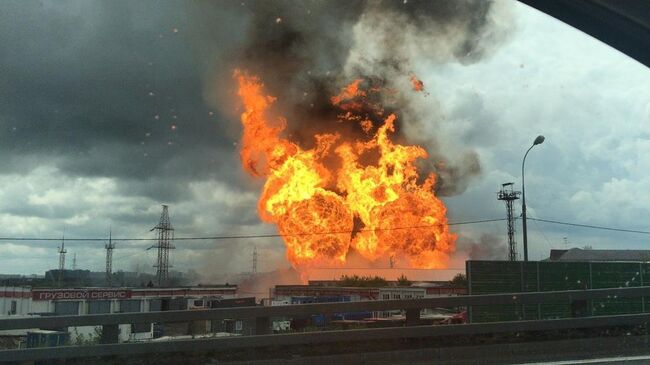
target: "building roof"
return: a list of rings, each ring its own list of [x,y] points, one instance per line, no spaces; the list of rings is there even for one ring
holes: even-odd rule
[[[0,298],[32,298],[32,300],[69,300],[74,299],[79,300],[120,299],[125,299],[181,297],[208,297],[228,295],[236,295],[238,288],[236,285],[225,285],[221,286],[209,286],[175,287],[135,288],[127,287],[92,287],[70,288],[50,288],[28,287],[24,286],[20,287],[0,286]]]
[[[550,253],[549,261],[622,261],[641,262],[650,261],[650,250],[602,250],[588,249],[573,248],[561,250],[552,249]]]

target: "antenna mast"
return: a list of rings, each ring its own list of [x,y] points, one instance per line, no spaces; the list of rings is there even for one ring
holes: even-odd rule
[[[514,191],[513,182],[502,184],[502,189],[498,193],[498,200],[501,200],[505,202],[507,213],[508,244],[509,249],[507,259],[510,261],[517,261],[518,257],[517,248],[515,237],[515,228],[514,205],[513,206],[514,201],[519,199],[521,192],[517,191]]]
[[[109,229],[109,240],[107,244],[105,245],[106,253],[106,267],[105,272],[106,278],[106,282],[109,287],[112,285],[112,256],[113,250],[115,246],[112,242],[112,229],[113,228]]]
[[[60,248],[59,246],[59,260],[58,277],[59,285],[60,287],[63,277],[63,272],[65,268],[65,253],[66,255],[67,251],[65,248],[65,238],[63,235],[62,240],[62,244]]]

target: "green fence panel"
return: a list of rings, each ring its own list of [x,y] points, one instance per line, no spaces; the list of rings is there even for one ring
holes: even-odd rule
[[[555,262],[467,261],[466,265],[469,284],[469,292],[476,295],[483,294],[544,291],[555,291],[642,286],[650,281],[650,263],[628,262]],[[602,300],[586,301],[554,301],[536,305],[484,306],[475,306],[469,309],[471,322],[501,321],[544,318],[564,318],[593,315],[605,315],[650,312],[650,297],[640,298],[621,298],[613,297]]]
[[[645,263],[640,263],[641,272],[641,285],[650,285],[650,263],[647,263],[643,262]],[[646,312],[650,312],[650,297],[643,297],[642,299],[642,303],[643,311]]]
[[[540,290],[539,262],[520,262],[522,274],[522,292],[536,292]],[[522,320],[532,320],[539,319],[541,307],[537,304],[530,305],[522,305]]]
[[[618,262],[614,263],[602,262],[591,262],[593,288],[613,288],[641,286],[641,268],[639,263],[630,263]],[[619,298],[613,297],[602,300],[594,300],[592,303],[592,313],[595,315],[608,315],[638,313],[642,312],[642,298]]]
[[[589,264],[580,262],[573,263],[559,262],[539,262],[540,291],[552,291],[577,290],[589,288]],[[541,319],[565,318],[572,317],[572,304],[568,301],[555,301],[544,303],[540,305]],[[584,303],[585,307],[589,305]]]
[[[483,294],[520,292],[522,289],[522,274],[521,263],[506,261],[501,262],[497,261],[467,261],[467,274],[472,276],[470,290],[470,294]],[[473,306],[470,310],[471,322],[483,322],[506,321],[519,320],[523,318],[523,310],[521,306],[509,305],[502,306]]]

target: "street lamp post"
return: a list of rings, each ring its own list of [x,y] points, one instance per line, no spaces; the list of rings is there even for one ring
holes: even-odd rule
[[[526,204],[525,186],[524,173],[524,169],[526,158],[531,149],[535,146],[540,144],[544,142],[545,137],[539,134],[534,141],[532,146],[527,150],[524,156],[522,163],[522,211],[523,233],[524,261],[528,261],[528,255],[527,232],[527,227]]]

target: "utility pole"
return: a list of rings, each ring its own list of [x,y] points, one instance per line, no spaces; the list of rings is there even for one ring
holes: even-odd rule
[[[154,247],[158,248],[157,261],[155,265],[153,266],[157,268],[157,278],[158,286],[167,285],[169,278],[169,268],[171,267],[169,263],[169,250],[175,248],[171,243],[173,236],[173,228],[170,221],[167,205],[162,205],[163,209],[158,225],[151,229],[151,231],[157,230],[158,242]]]
[[[254,246],[252,262],[252,272],[253,274],[257,274],[257,258],[258,260],[257,252],[257,248],[258,247]]]
[[[525,164],[526,158],[531,149],[535,146],[540,144],[544,142],[545,137],[539,134],[533,142],[533,144],[526,152],[522,161],[522,223],[523,239],[524,257],[524,261],[528,261],[528,251],[527,228],[527,218],[525,186]]]
[[[77,269],[76,258],[76,251],[73,255],[73,257],[72,270],[76,270]]]
[[[511,261],[517,261],[518,257],[517,248],[515,237],[515,226],[514,205],[514,201],[519,199],[521,192],[517,191],[514,191],[514,183],[511,182],[502,184],[502,189],[498,193],[498,200],[504,201],[506,206],[507,216],[508,242],[508,247],[509,247],[507,260]]]
[[[105,245],[106,253],[106,260],[105,267],[106,283],[109,288],[112,284],[112,256],[113,250],[115,246],[112,242],[112,227],[109,231],[109,242]]]
[[[59,258],[58,279],[58,283],[60,287],[62,282],[63,276],[63,272],[65,268],[65,254],[68,252],[65,248],[65,239],[63,235],[62,240],[62,244],[60,248],[59,246]]]

